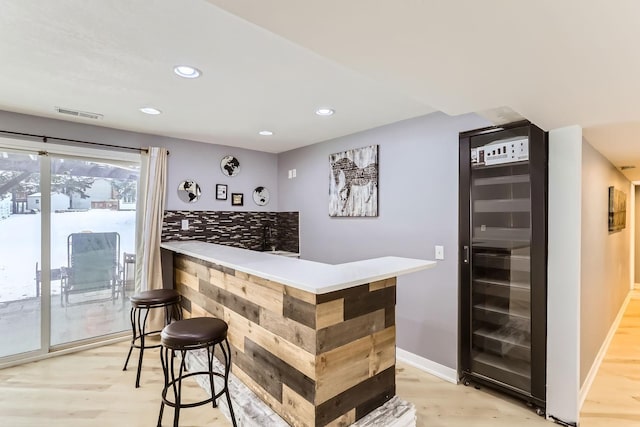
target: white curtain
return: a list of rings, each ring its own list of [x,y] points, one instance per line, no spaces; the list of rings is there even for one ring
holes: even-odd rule
[[[136,263],[135,286],[136,292],[162,288],[162,277],[160,247],[165,201],[167,168],[167,152],[166,148],[150,147],[147,153],[143,153],[142,157],[140,179],[139,194],[137,203],[136,236]]]

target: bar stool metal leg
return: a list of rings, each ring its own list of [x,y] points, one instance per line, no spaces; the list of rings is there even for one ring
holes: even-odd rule
[[[133,305],[130,311],[130,318],[132,329],[132,339],[129,351],[122,371],[126,371],[129,360],[136,341],[136,331],[134,318],[135,308]]]
[[[174,419],[173,426],[178,427],[179,416],[181,407],[181,388],[186,359],[186,351],[182,350],[181,353],[181,358],[177,384],[176,388],[176,379],[174,369],[174,363],[171,364],[171,370],[174,392],[175,404]],[[174,354],[174,350],[172,350],[172,357]]]
[[[233,426],[236,427],[236,421],[230,396],[228,385],[229,374],[231,370],[231,351],[229,343],[225,337],[224,341],[219,344],[224,356],[225,362],[224,382],[224,386],[226,397]],[[226,352],[223,344],[223,342],[226,346]]]
[[[168,369],[167,365],[165,361],[166,357],[168,357],[168,348],[161,347],[160,352],[161,364],[163,372],[164,381],[164,385],[163,390],[166,390],[168,386],[168,374],[167,369]],[[157,427],[161,427],[161,423],[165,406],[164,395],[161,404],[157,425]]]
[[[208,347],[206,350],[207,351],[208,367],[209,372],[210,388],[212,399],[212,404],[213,408],[218,407],[216,397],[214,379],[213,366],[213,362],[215,347],[215,345],[213,345],[210,350]]]

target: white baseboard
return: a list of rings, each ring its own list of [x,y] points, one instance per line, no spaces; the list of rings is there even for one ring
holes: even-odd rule
[[[620,324],[631,297],[631,293],[629,292],[618,313],[595,359],[583,384],[580,390],[579,399],[579,410],[581,410],[587,395],[591,387],[608,349],[613,338]]]
[[[456,384],[458,383],[458,376],[456,370],[440,364],[410,352],[396,347],[396,356],[397,360],[401,361],[451,383]]]

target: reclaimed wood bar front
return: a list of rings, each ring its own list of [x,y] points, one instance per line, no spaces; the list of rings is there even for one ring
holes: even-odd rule
[[[387,257],[338,265],[329,265],[201,242],[165,242],[161,246],[174,252],[174,285],[183,297],[183,310],[185,317],[214,316],[225,320],[229,325],[228,337],[232,348],[233,373],[288,423],[295,426],[349,425],[395,396],[395,324],[396,276],[432,267],[436,262],[404,258]]]

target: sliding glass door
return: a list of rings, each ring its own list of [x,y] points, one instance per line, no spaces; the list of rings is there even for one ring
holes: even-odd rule
[[[8,338],[0,349],[0,361],[40,354],[130,330],[128,295],[133,291],[130,276],[126,277],[127,270],[132,272],[135,258],[135,236],[137,187],[140,161],[111,159],[44,152],[4,151],[0,144],[0,233],[3,242],[0,246],[0,335]]]
[[[91,339],[130,329],[130,307],[127,295],[131,290],[126,288],[124,277],[124,262],[126,255],[135,253],[135,199],[139,172],[137,165],[93,159],[57,157],[51,156],[51,275],[61,279],[52,284],[51,321],[51,346],[58,346],[82,340]]]
[[[0,148],[0,237],[1,241],[0,248],[0,337],[3,337],[3,343],[0,347],[0,357],[39,350],[41,346],[42,289],[41,284],[41,218],[40,207],[33,204],[32,200],[39,191],[41,162],[37,152],[14,152]]]

